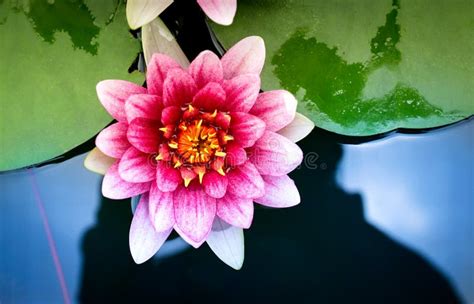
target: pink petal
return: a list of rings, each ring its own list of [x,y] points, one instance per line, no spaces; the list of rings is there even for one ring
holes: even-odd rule
[[[300,203],[300,196],[295,184],[293,180],[286,175],[280,176],[261,176],[264,180],[265,186],[265,195],[261,197],[255,199],[255,202],[269,207],[280,208],[285,208],[294,206]]]
[[[294,142],[297,142],[309,135],[315,126],[313,122],[308,118],[300,113],[296,113],[294,120],[284,128],[278,131],[278,133],[284,136]]]
[[[262,178],[257,170],[254,165],[250,162],[246,162],[244,165],[237,167],[232,170],[227,174],[228,180],[228,191],[237,196],[243,198],[253,198],[260,197],[264,195],[264,183]]]
[[[200,5],[202,9],[211,20],[219,24],[224,25],[228,25],[232,24],[237,8],[237,0],[197,0],[198,4]]]
[[[244,228],[249,228],[252,222],[254,211],[253,202],[251,198],[244,198],[238,197],[228,192],[223,198],[217,200],[217,215],[226,222],[234,226]]]
[[[249,73],[260,75],[265,61],[265,45],[263,39],[257,36],[250,36],[241,40],[225,53],[221,60],[224,72],[224,79],[230,79],[236,76]]]
[[[201,240],[200,242],[196,242],[191,239],[175,224],[174,227],[174,229],[179,235],[183,240],[195,248],[199,248],[206,240],[206,239]]]
[[[226,264],[236,270],[241,269],[244,259],[244,236],[242,228],[235,227],[228,224],[216,217],[213,224],[211,231],[207,237],[206,241],[213,252]]]
[[[258,140],[249,152],[250,158],[251,161],[262,175],[266,175],[279,176],[284,175],[294,170],[301,162],[303,158],[303,154],[300,148],[295,144],[285,137],[273,132],[266,131],[262,137]]]
[[[217,55],[210,51],[207,50],[200,53],[193,61],[190,65],[188,71],[193,78],[198,88],[204,87],[207,83],[211,82],[215,82],[220,83],[223,79],[223,71],[220,59]]]
[[[168,73],[163,85],[163,102],[165,107],[170,106],[181,106],[192,101],[193,97],[197,90],[197,87],[192,77],[185,71],[181,69],[171,69]]]
[[[98,83],[96,87],[97,94],[100,101],[109,114],[117,120],[120,121],[126,121],[126,116],[124,106],[126,101],[131,95],[138,94],[142,94],[146,93],[146,89],[133,83],[121,80],[105,80]]]
[[[218,173],[214,171],[210,171],[204,175],[203,182],[203,186],[206,193],[210,196],[216,198],[221,198],[225,195],[228,183],[228,180],[226,176],[223,176]]]
[[[140,264],[143,263],[155,255],[155,254],[164,243],[173,229],[171,228],[165,231],[159,232],[155,231],[149,217],[148,194],[144,194],[141,198],[133,217],[129,234],[129,243],[131,254],[136,264]]]
[[[194,96],[193,100],[192,105],[197,108],[206,110],[211,112],[217,109],[221,109],[225,107],[226,98],[226,94],[224,90],[221,85],[215,82],[211,82],[206,85]]]
[[[186,188],[182,186],[177,189],[174,194],[174,205],[176,224],[186,236],[193,241],[198,243],[205,240],[211,228],[216,212],[216,200],[206,194],[200,186],[195,186],[191,185]]]
[[[166,78],[169,71],[173,69],[180,69],[181,67],[174,59],[166,55],[159,53],[153,54],[150,62],[147,67],[146,80],[147,83],[148,93],[154,95],[163,96],[163,84]]]
[[[163,109],[161,119],[163,125],[168,125],[177,123],[180,118],[181,118],[182,114],[180,107],[174,106],[170,106]]]
[[[254,105],[260,90],[260,77],[256,74],[245,74],[233,78],[230,80],[224,81],[223,86],[227,96],[226,101],[225,109],[232,111],[241,112],[248,112]]]
[[[232,112],[231,115],[230,134],[234,135],[235,143],[244,148],[250,147],[254,145],[257,140],[262,136],[265,131],[265,124],[262,120],[257,117],[250,114],[245,113],[241,112]]]
[[[297,102],[293,95],[287,91],[283,90],[276,90],[274,91],[270,91],[259,94],[258,98],[250,112],[252,114],[263,120],[266,124],[266,129],[269,131],[278,131],[293,121],[296,112]]]
[[[156,95],[144,94],[136,94],[138,95],[133,95],[126,101],[125,105],[125,109],[127,120],[129,123],[134,119],[139,117],[148,119],[153,120],[160,120],[161,112],[163,108],[162,104],[161,97]]]
[[[158,147],[160,143],[161,138],[160,137],[161,135],[159,130],[160,126],[159,122],[143,118],[135,118],[130,124],[127,133],[127,137],[129,142],[135,147],[141,151],[147,153],[152,154],[158,152]]]
[[[113,124],[101,131],[98,135],[95,142],[97,147],[105,154],[111,157],[116,158],[120,158],[127,150],[130,146],[127,137],[127,131],[128,127],[127,123],[120,122]]]
[[[128,182],[138,183],[151,181],[156,178],[156,172],[155,165],[153,161],[152,155],[144,153],[140,151],[134,147],[130,147],[123,155],[119,162],[119,173],[122,179]]]
[[[233,142],[231,142],[227,144],[226,149],[226,159],[225,159],[228,166],[233,167],[241,165],[247,161],[248,159],[246,151],[239,145]]]
[[[156,231],[166,231],[171,228],[172,228],[175,223],[174,215],[173,200],[173,192],[161,192],[157,187],[155,182],[151,187],[149,204],[150,218],[154,226]]]
[[[156,178],[156,182],[159,190],[163,192],[167,192],[174,191],[182,181],[181,175],[179,170],[173,168],[167,163],[160,161],[157,164]]]
[[[132,197],[143,193],[149,191],[151,182],[139,183],[132,183],[124,181],[120,176],[118,170],[118,161],[113,165],[111,166],[105,175],[102,184],[102,192],[103,196],[112,199],[122,199]]]

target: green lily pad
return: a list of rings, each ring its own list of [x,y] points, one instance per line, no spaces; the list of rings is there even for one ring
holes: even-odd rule
[[[474,3],[469,0],[452,1],[358,0],[337,1],[315,0],[239,0],[237,15],[231,27],[212,26],[219,40],[228,48],[245,36],[259,35],[264,38],[267,49],[266,63],[262,76],[262,86],[265,90],[283,88],[295,94],[299,101],[299,111],[311,118],[317,126],[344,135],[365,136],[383,133],[397,128],[432,128],[459,121],[474,114],[474,40],[472,36],[474,29]]]
[[[34,164],[56,157],[86,141],[92,137],[112,120],[97,99],[95,86],[101,79],[125,79],[139,83],[145,78],[139,73],[129,74],[128,70],[140,50],[140,42],[130,34],[125,16],[125,8],[122,1],[114,0],[55,1],[33,0],[16,1],[4,0],[0,2],[0,36],[2,41],[0,49],[0,143],[1,150],[0,170],[9,170]]]

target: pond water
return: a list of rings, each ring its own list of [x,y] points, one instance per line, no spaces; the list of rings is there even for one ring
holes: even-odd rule
[[[299,144],[307,156],[302,166],[291,174],[300,189],[302,203],[294,208],[275,210],[256,206],[254,223],[246,233],[246,257],[242,270],[234,271],[217,259],[206,245],[195,251],[174,234],[155,257],[143,265],[136,265],[131,257],[128,245],[128,233],[132,216],[130,200],[114,201],[101,197],[100,186],[102,177],[83,168],[84,152],[93,147],[93,139],[49,165],[0,173],[0,303],[20,303],[137,302],[154,299],[158,302],[233,302],[275,301],[366,303],[474,303],[474,118],[448,127],[426,133],[408,134],[395,133],[388,136],[354,139],[316,129]],[[197,5],[191,9],[183,9],[184,1],[177,1],[178,6],[172,7],[162,16],[190,59],[204,49],[219,50],[219,44],[214,41]],[[104,14],[100,22],[107,23],[108,14]]]
[[[474,124],[473,120],[426,134],[395,135],[376,141],[358,145],[340,144],[340,138],[318,130],[300,143],[308,161],[292,174],[301,191],[302,201],[298,207],[282,210],[273,210],[257,207],[253,226],[246,234],[246,258],[243,269],[237,272],[230,269],[216,258],[206,245],[195,251],[178,240],[170,243],[152,260],[140,266],[134,264],[128,249],[128,231],[132,215],[129,201],[111,201],[100,196],[101,177],[83,168],[84,154],[58,164],[0,174],[2,212],[0,216],[0,300],[4,303],[62,302],[64,298],[76,302],[150,299],[180,301],[198,299],[215,301],[221,297],[237,302],[254,297],[262,299],[296,297],[300,299],[326,301],[442,302],[473,301],[473,220]]]

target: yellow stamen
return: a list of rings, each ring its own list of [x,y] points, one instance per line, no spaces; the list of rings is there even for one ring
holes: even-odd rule
[[[215,111],[210,115],[211,118],[215,118],[217,115],[217,109],[213,110]]]
[[[224,137],[224,140],[227,141],[234,140],[234,137],[231,135],[226,134]]]
[[[221,167],[217,170],[216,170],[220,175],[225,176],[225,173],[222,167]]]
[[[173,149],[177,149],[178,148],[178,144],[176,142],[172,141],[171,140],[168,144],[169,147]]]
[[[174,167],[175,168],[177,168],[181,166],[182,164],[179,159],[175,162]]]
[[[161,127],[163,128],[159,128],[159,130],[165,133],[169,130],[168,129],[167,127]]]
[[[221,157],[225,157],[226,155],[226,153],[222,151],[216,151],[215,154],[216,156]]]
[[[155,160],[160,161],[158,160],[163,160],[163,156],[162,153],[159,153],[155,158]]]
[[[192,180],[192,178],[190,178],[186,177],[185,179],[184,177],[184,183],[185,187],[188,187],[190,183]]]

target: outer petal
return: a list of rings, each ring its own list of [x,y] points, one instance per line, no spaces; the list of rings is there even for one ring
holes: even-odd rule
[[[287,91],[283,90],[276,90],[274,91],[270,91],[259,94],[258,98],[250,112],[252,114],[258,117],[264,121],[266,125],[266,129],[269,131],[277,131],[284,127],[293,121],[296,112],[297,102],[293,95]]]
[[[178,69],[182,67],[172,58],[163,54],[157,53],[153,54],[150,62],[147,67],[146,79],[147,83],[148,93],[151,94],[161,96],[163,95],[163,84],[166,78],[169,71],[173,69]]]
[[[168,73],[164,82],[163,87],[163,102],[165,107],[170,106],[180,106],[187,102],[191,102],[197,90],[197,87],[192,77],[185,71],[181,69],[171,69]]]
[[[156,95],[144,94],[136,94],[138,95],[133,95],[126,101],[125,105],[125,109],[127,120],[129,123],[134,119],[139,117],[154,120],[160,120],[161,114],[163,107],[162,102],[160,97]]]
[[[237,166],[244,164],[248,159],[246,151],[239,145],[234,142],[231,142],[227,144],[226,148],[226,152],[227,154],[225,159],[228,166],[234,167]]]
[[[158,53],[171,56],[183,67],[189,67],[189,61],[177,42],[174,36],[160,18],[156,18],[152,21],[141,28],[142,38],[142,45],[146,64],[149,66],[153,54]]]
[[[212,229],[207,238],[207,242],[212,251],[226,264],[236,270],[241,269],[244,259],[244,237],[242,228],[235,227],[228,224],[216,217],[212,226]]]
[[[253,198],[260,197],[264,195],[264,183],[262,178],[255,167],[252,163],[248,161],[243,165],[233,169],[227,174],[228,178],[228,191],[236,196],[244,198]]]
[[[200,186],[191,185],[187,188],[180,186],[174,193],[174,205],[176,224],[187,237],[193,241],[198,243],[204,240],[207,236],[211,228],[216,212],[216,200],[206,194]]]
[[[157,164],[156,178],[156,182],[159,190],[163,192],[167,192],[174,191],[182,181],[181,175],[179,170],[175,169],[160,161]]]
[[[260,89],[260,77],[256,74],[244,74],[233,78],[230,80],[224,81],[223,86],[227,96],[226,103],[226,109],[231,111],[242,112],[248,112],[253,106],[259,93]]]
[[[228,184],[228,180],[226,176],[223,176],[218,173],[214,171],[210,171],[204,175],[203,182],[203,186],[206,193],[210,196],[216,198],[221,198],[225,195],[227,188]]]
[[[150,22],[154,19],[172,3],[173,3],[173,0],[128,0],[126,7],[126,14],[128,23],[131,29],[137,29],[142,26]]]
[[[121,80],[105,80],[98,83],[96,87],[97,94],[100,101],[109,114],[117,120],[120,121],[126,121],[126,116],[124,106],[125,102],[131,95],[138,94],[142,94],[146,93],[146,89],[133,83]]]
[[[198,3],[209,18],[215,22],[222,25],[228,25],[232,24],[237,8],[237,0],[197,0]]]
[[[226,53],[221,60],[224,72],[224,79],[230,79],[236,76],[250,73],[260,75],[265,61],[265,45],[263,39],[257,36],[251,36],[243,39],[236,44],[230,49]]]
[[[161,139],[160,138],[161,135],[159,129],[160,125],[158,121],[151,120],[143,118],[135,118],[130,124],[127,133],[127,138],[130,143],[135,147],[141,151],[149,154],[156,153]]]
[[[104,177],[102,184],[102,192],[103,196],[113,199],[122,199],[132,197],[143,193],[149,191],[150,187],[150,182],[140,183],[132,183],[124,181],[120,176],[118,170],[118,161],[115,164],[111,166]]]
[[[129,238],[129,243],[131,254],[136,264],[139,264],[143,263],[152,257],[164,243],[172,231],[172,228],[161,232],[156,232],[149,218],[148,201],[148,194],[144,194],[141,198],[137,208],[134,214],[130,229]]]
[[[233,112],[231,114],[232,120],[231,118],[230,130],[235,139],[235,143],[239,145],[244,148],[250,147],[254,145],[257,140],[262,136],[265,131],[265,124],[262,120],[255,116],[242,112]]]
[[[155,180],[156,176],[156,169],[150,154],[143,153],[134,147],[130,147],[123,155],[119,162],[119,173],[122,179],[128,182],[139,183]]]
[[[228,192],[223,198],[217,200],[217,215],[226,222],[234,226],[245,228],[249,228],[252,222],[254,210],[253,202],[251,198],[240,198]]]
[[[157,187],[156,182],[151,186],[150,195],[149,206],[150,218],[154,226],[156,231],[166,231],[173,227],[175,223],[174,215],[173,200],[173,192],[161,192]]]
[[[194,96],[192,104],[197,108],[201,108],[209,111],[213,111],[216,109],[220,109],[225,108],[226,94],[224,90],[221,85],[215,82],[210,82],[197,92],[198,93]]]
[[[89,152],[84,161],[84,166],[89,170],[96,173],[104,175],[107,171],[113,164],[116,160],[115,158],[110,157],[106,155],[102,152],[96,147],[94,149]]]
[[[262,175],[282,176],[288,173],[295,169],[301,162],[303,158],[303,154],[300,148],[295,144],[285,137],[276,133],[266,131],[262,137],[258,140],[249,152],[251,161]]]
[[[312,131],[314,127],[314,123],[308,118],[300,113],[296,113],[294,120],[288,125],[282,129],[277,132],[294,142],[298,142],[305,137]]]
[[[120,122],[113,124],[101,131],[98,135],[95,142],[97,147],[104,153],[109,156],[115,158],[120,158],[130,146],[130,144],[127,139],[127,130],[128,126],[127,123]]]
[[[211,82],[215,82],[220,83],[223,79],[223,71],[220,59],[212,52],[207,50],[200,53],[192,62],[189,67],[189,73],[193,78],[198,88],[204,87],[207,83]]]
[[[295,184],[293,180],[286,175],[280,176],[261,176],[264,180],[265,184],[265,195],[259,198],[255,198],[255,202],[269,207],[280,208],[292,207],[300,203],[300,196]]]

